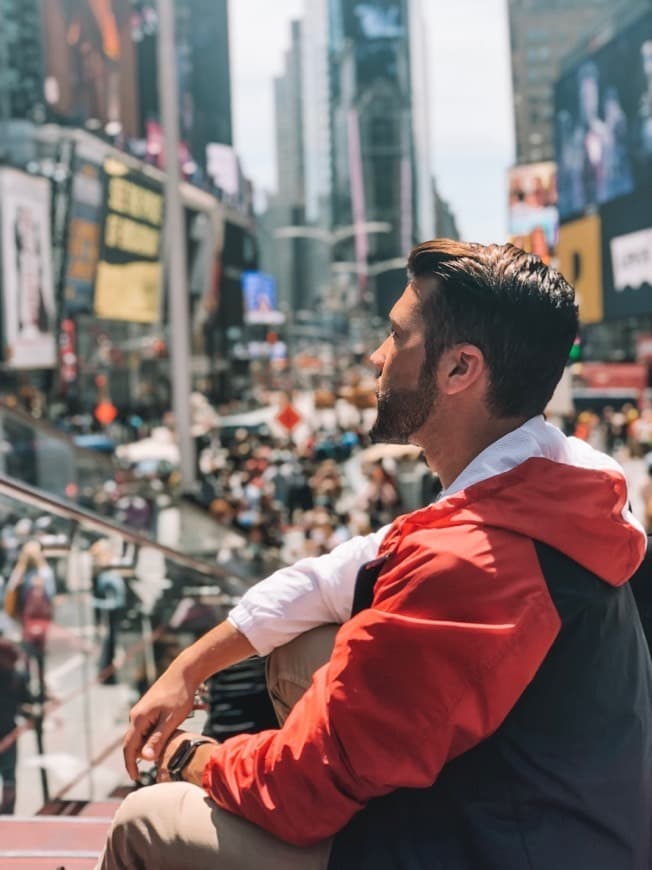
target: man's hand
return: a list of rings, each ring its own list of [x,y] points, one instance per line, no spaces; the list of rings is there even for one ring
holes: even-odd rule
[[[174,662],[133,707],[129,715],[130,724],[123,742],[123,752],[126,770],[133,781],[138,779],[137,759],[141,758],[147,761],[156,762],[174,731],[188,716],[192,709],[195,690],[197,686],[190,682]]]
[[[158,767],[157,778],[158,783],[171,781],[167,768],[169,761],[181,743],[187,740],[197,739],[210,740],[204,735],[182,730],[176,730],[171,736],[161,753]],[[181,775],[185,781],[201,786],[204,768],[212,751],[214,745],[218,745],[218,741],[212,741],[196,748],[194,755]]]
[[[130,725],[123,743],[123,751],[127,772],[135,781],[138,777],[137,759],[142,758],[147,761],[156,762],[162,750],[174,731],[188,715],[192,708],[195,691],[204,680],[223,669],[256,653],[254,647],[227,619],[208,632],[190,647],[182,652],[130,712]]]

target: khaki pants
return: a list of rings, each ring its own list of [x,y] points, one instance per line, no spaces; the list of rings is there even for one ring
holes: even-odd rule
[[[281,841],[249,822],[218,807],[200,787],[179,782],[160,784],[138,790],[127,797],[116,813],[103,855],[96,870],[219,870],[323,870],[327,867],[331,845],[330,839],[309,848],[297,848]],[[330,658],[337,626],[328,625],[314,629],[275,651],[268,659],[267,668],[268,689],[281,725],[294,704],[310,684],[313,672]]]

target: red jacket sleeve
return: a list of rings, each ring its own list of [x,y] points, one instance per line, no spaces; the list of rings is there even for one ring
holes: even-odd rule
[[[380,603],[356,615],[339,630],[331,660],[315,674],[311,687],[293,709],[282,729],[232,738],[217,748],[205,769],[203,786],[221,807],[242,816],[283,840],[298,845],[310,845],[336,833],[370,800],[401,787],[427,787],[435,781],[444,763],[469,749],[496,730],[536,672],[559,630],[560,621],[539,570],[532,544],[528,541],[511,550],[514,566],[498,581],[494,571],[451,556],[433,573],[432,561],[412,564],[409,577],[380,597]],[[475,618],[457,618],[472,612]],[[437,582],[443,566],[445,578]],[[446,594],[439,600],[439,586]]]

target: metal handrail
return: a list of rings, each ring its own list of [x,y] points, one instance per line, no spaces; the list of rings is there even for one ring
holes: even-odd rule
[[[57,497],[8,476],[0,474],[0,493],[68,520],[82,524],[86,527],[103,534],[118,534],[126,541],[138,546],[153,548],[177,564],[223,582],[229,587],[226,591],[233,595],[241,595],[248,584],[246,578],[233,571],[228,572],[219,566],[181,552],[158,542],[149,536],[132,530],[114,521],[108,520],[74,504],[68,503]]]
[[[37,434],[59,441],[69,448],[73,454],[96,462],[102,462],[108,467],[114,467],[115,463],[110,456],[101,454],[91,449],[77,444],[69,433],[57,427],[50,421],[42,418],[36,418],[23,409],[10,404],[4,399],[0,399],[0,415],[5,414],[19,424],[31,429]]]

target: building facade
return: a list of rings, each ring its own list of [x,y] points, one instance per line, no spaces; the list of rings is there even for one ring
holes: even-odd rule
[[[0,0],[0,123],[15,119],[43,120],[44,105],[43,90],[43,55],[40,7],[38,0]]]
[[[176,60],[178,72],[180,140],[187,151],[188,161],[194,163],[204,172],[207,165],[207,148],[211,143],[232,146],[232,122],[227,0],[175,0],[175,22]],[[157,68],[157,38],[158,28],[156,4],[140,0],[134,12],[133,31],[137,54],[137,80],[141,122],[139,135],[155,148],[157,132],[160,126],[160,111],[157,76],[151,73]]]
[[[273,256],[279,267],[279,294],[294,311],[322,306],[332,310],[359,306],[382,315],[391,307],[391,298],[403,281],[405,256],[416,241],[434,237],[435,202],[432,183],[430,125],[425,32],[419,0],[368,0],[352,3],[341,0],[307,0],[304,20],[294,23],[283,73],[275,82],[278,193],[273,199],[265,225],[279,223],[296,227],[296,237],[287,236]]]
[[[434,203],[430,164],[430,131],[423,22],[418,0],[379,0],[353,3],[330,0],[329,45],[331,90],[332,194],[332,219],[335,226],[353,226],[353,237],[336,251],[337,259],[355,262],[361,303],[385,316],[403,279],[402,261],[414,242],[434,236]],[[387,223],[388,230],[370,233],[364,227],[371,222]]]

